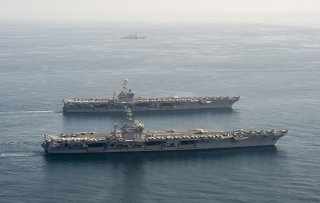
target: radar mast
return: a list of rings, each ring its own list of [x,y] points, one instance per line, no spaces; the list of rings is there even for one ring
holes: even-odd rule
[[[123,89],[126,93],[128,90],[128,86],[127,88],[128,80],[129,79],[125,79],[123,82]]]

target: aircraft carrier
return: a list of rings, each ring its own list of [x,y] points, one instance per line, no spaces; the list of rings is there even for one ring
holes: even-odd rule
[[[212,97],[181,97],[177,96],[167,97],[135,97],[135,92],[128,88],[126,79],[123,83],[123,89],[118,95],[114,93],[112,98],[100,98],[78,99],[64,99],[63,102],[64,103],[63,110],[64,113],[74,113],[97,112],[123,112],[126,108],[130,108],[133,111],[168,111],[179,110],[202,109],[229,108],[231,108],[234,103],[239,100],[239,96]]]
[[[263,146],[270,146],[275,145],[278,139],[287,134],[288,130],[263,130],[255,131],[251,130],[213,131],[201,129],[182,131],[171,130],[165,131],[144,131],[144,124],[134,120],[130,109],[126,109],[126,121],[120,129],[118,129],[118,125],[114,123],[114,127],[111,133],[102,133],[86,132],[67,135],[62,134],[58,135],[44,135],[44,139],[42,146],[46,154],[66,154],[89,153],[105,153],[128,152],[141,152],[164,151],[196,150],[226,148],[252,147]]]

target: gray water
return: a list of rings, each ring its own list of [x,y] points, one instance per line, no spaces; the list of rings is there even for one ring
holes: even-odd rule
[[[320,202],[320,141],[319,137],[320,109],[320,28],[266,25],[209,25],[137,24],[24,24],[2,23],[0,31],[0,202],[290,202]],[[233,129],[289,129],[289,135],[279,140],[276,147],[264,148],[217,150],[194,152],[120,154],[96,156],[45,157],[41,148],[42,134],[65,133],[88,131],[105,132],[111,130],[114,122],[122,122],[123,115],[91,114],[62,115],[62,98],[77,97],[111,97],[115,90],[121,90],[121,83],[126,77],[138,96],[164,96],[168,95],[195,96],[241,96],[240,101],[235,103],[233,111],[192,111],[182,112],[140,113],[135,116],[151,130],[205,128],[218,130]],[[119,38],[134,33],[148,37],[144,40],[125,40]]]

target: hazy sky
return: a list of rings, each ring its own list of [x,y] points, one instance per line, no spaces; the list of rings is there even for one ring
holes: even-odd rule
[[[206,22],[219,23],[219,22],[278,23],[296,23],[301,24],[308,23],[315,23],[320,24],[320,0],[0,0],[0,21],[17,20],[35,20],[39,21],[54,20],[71,20],[88,21],[93,20],[117,22]]]

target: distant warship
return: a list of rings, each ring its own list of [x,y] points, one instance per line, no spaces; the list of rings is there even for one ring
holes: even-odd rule
[[[273,130],[247,131],[243,130],[221,131],[208,131],[203,129],[199,129],[184,131],[169,130],[167,131],[148,131],[144,132],[144,125],[141,123],[133,119],[130,109],[126,109],[126,121],[119,130],[116,123],[111,133],[88,133],[88,132],[66,135],[44,135],[44,139],[42,146],[46,154],[58,154],[81,153],[102,153],[125,152],[141,152],[164,151],[199,150],[207,149],[230,148],[266,146],[270,146],[275,145],[278,139],[287,134],[288,130]]]
[[[128,82],[126,78],[123,83],[123,90],[117,96],[115,92],[112,98],[106,98],[70,99],[64,99],[63,101],[64,105],[63,110],[64,113],[89,112],[123,112],[126,108],[130,108],[133,111],[167,111],[178,110],[201,109],[230,108],[231,108],[234,103],[239,100],[239,96],[228,97],[230,96],[222,97],[181,97],[177,96],[165,97],[134,97],[135,94],[127,85]]]
[[[119,38],[122,39],[146,39],[146,37],[144,36],[139,36],[136,34],[131,34],[131,35]]]

